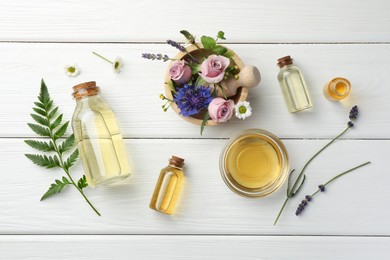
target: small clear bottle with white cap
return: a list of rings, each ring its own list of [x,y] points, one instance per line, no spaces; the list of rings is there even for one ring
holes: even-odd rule
[[[161,172],[154,190],[153,196],[152,196],[149,207],[154,210],[158,211],[162,213],[170,215],[174,213],[177,204],[182,188],[184,181],[184,175],[182,169],[184,165],[184,159],[174,156],[173,155],[169,161],[169,165],[161,170]]]

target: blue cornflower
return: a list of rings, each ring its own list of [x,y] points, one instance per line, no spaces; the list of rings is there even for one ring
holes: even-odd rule
[[[209,104],[212,100],[211,91],[209,87],[199,86],[196,88],[192,85],[185,84],[182,88],[179,88],[178,92],[174,96],[174,101],[178,106],[180,110],[180,114],[187,117],[198,113],[202,110],[207,108]]]

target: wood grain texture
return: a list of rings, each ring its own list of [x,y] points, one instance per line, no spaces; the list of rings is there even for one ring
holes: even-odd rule
[[[89,189],[85,192],[103,216],[97,217],[75,190],[71,188],[63,191],[60,195],[40,203],[39,199],[55,178],[60,178],[62,172],[58,170],[46,170],[34,165],[22,155],[29,150],[20,139],[1,139],[0,144],[0,163],[2,170],[0,177],[0,234],[234,234],[345,235],[390,235],[390,212],[383,207],[390,203],[390,192],[387,185],[390,181],[386,162],[390,145],[390,141],[360,140],[343,140],[336,143],[320,156],[307,170],[308,178],[301,193],[289,203],[277,226],[272,225],[285,194],[286,184],[272,196],[261,199],[251,199],[240,197],[229,190],[223,182],[219,172],[219,156],[225,140],[180,139],[176,140],[146,139],[126,140],[126,146],[134,166],[133,176],[119,186]],[[186,159],[185,173],[186,181],[177,213],[171,217],[159,213],[147,208],[160,170],[167,164],[167,160],[172,154]],[[326,141],[304,140],[284,140],[289,154],[292,168],[300,169],[309,156],[321,147]],[[328,187],[326,192],[315,197],[313,201],[301,217],[297,217],[293,214],[303,196],[313,192],[319,184],[323,183],[338,173],[360,164],[369,160],[373,163],[344,177]],[[72,171],[74,176],[80,176],[82,169],[80,163]]]
[[[346,138],[390,138],[390,117],[388,116],[390,95],[384,81],[387,77],[390,58],[390,45],[325,45],[317,44],[281,45],[235,44],[228,46],[235,50],[246,64],[252,64],[258,67],[262,75],[260,86],[250,90],[249,99],[253,108],[253,115],[244,121],[234,118],[229,123],[206,128],[202,137],[209,138],[228,138],[238,131],[249,128],[263,128],[272,132],[281,137],[292,138],[331,138],[343,129],[348,119],[349,109],[355,104],[359,105],[361,111],[357,127],[346,136]],[[76,103],[71,97],[71,86],[86,81],[95,80],[102,89],[102,96],[117,113],[123,135],[127,138],[200,138],[200,128],[181,119],[177,114],[170,110],[164,113],[161,108],[162,102],[158,96],[164,91],[163,84],[166,63],[141,59],[141,53],[146,52],[176,54],[176,50],[167,45],[153,44],[37,44],[1,43],[0,54],[2,61],[0,108],[1,127],[0,136],[7,137],[34,136],[25,123],[30,121],[31,107],[39,91],[40,79],[44,78],[54,99],[65,114],[65,118],[70,119]],[[279,70],[276,64],[276,59],[289,53],[304,73],[314,104],[313,110],[292,115],[288,113],[276,76]],[[352,83],[351,97],[343,102],[330,102],[323,95],[322,90],[325,83],[336,76],[347,77]],[[126,65],[120,74],[113,74],[110,64],[93,55],[90,51],[96,51],[112,59],[117,55],[122,56]],[[78,78],[68,78],[63,71],[65,64],[77,62],[82,71]]]
[[[96,259],[94,260],[111,259],[114,255],[116,259],[133,259],[136,254],[136,259],[249,259],[289,259],[293,257],[297,259],[374,259],[378,260],[387,259],[390,253],[390,238],[377,237],[373,238],[355,237],[282,237],[276,236],[272,237],[234,236],[151,236],[71,236],[0,236],[0,258],[10,260],[20,259],[27,260],[59,260],[75,258],[79,260]]]
[[[236,42],[390,42],[390,19],[388,12],[390,5],[387,0],[360,1],[346,0],[342,1],[332,0],[322,0],[311,2],[300,0],[283,0],[275,1],[271,0],[215,1],[200,0],[194,5],[192,1],[184,0],[178,0],[162,2],[157,0],[147,1],[121,1],[96,0],[92,6],[89,2],[67,1],[52,1],[38,0],[33,5],[28,1],[1,1],[0,6],[0,40],[45,41],[90,41],[119,42],[130,41],[134,42],[157,41],[164,41],[168,38],[177,38],[178,30],[187,29],[197,34],[207,34],[214,35],[219,30],[224,30],[227,34],[229,41]]]

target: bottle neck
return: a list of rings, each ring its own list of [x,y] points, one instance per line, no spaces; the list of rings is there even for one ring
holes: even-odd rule
[[[183,168],[173,164],[169,164],[170,167],[177,169],[182,170]]]

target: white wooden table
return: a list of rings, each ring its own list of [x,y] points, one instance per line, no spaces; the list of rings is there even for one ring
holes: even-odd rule
[[[385,0],[357,1],[350,0],[282,1],[267,0],[215,1],[124,1],[43,1],[0,1],[0,123],[0,259],[261,259],[390,259],[390,173],[388,168],[390,143],[390,89],[389,78],[390,56],[390,2]],[[31,121],[29,114],[38,93],[41,78],[45,79],[53,98],[69,120],[76,103],[71,97],[71,86],[94,79],[102,89],[102,96],[116,111],[134,169],[132,177],[124,185],[85,190],[90,199],[102,213],[102,217],[96,216],[75,189],[69,188],[57,196],[40,203],[39,198],[48,188],[54,179],[63,175],[60,170],[46,170],[32,164],[23,154],[32,151],[24,144],[23,139],[36,137],[25,124]],[[172,111],[162,113],[159,95],[163,90],[163,80],[166,64],[140,59],[143,52],[175,54],[176,50],[165,44],[166,39],[181,40],[180,29],[186,29],[198,35],[213,35],[220,30],[225,31],[228,47],[234,49],[246,63],[258,66],[262,75],[261,86],[251,91],[249,99],[254,109],[253,116],[244,121],[234,120],[222,126],[206,128],[203,136],[199,136],[199,128],[182,120]],[[218,162],[221,150],[227,139],[239,131],[250,128],[264,128],[283,139],[291,159],[291,168],[299,169],[314,152],[345,127],[349,109],[357,103],[361,112],[356,126],[315,160],[307,170],[308,178],[300,195],[290,201],[278,225],[273,227],[273,221],[285,196],[286,185],[270,197],[259,199],[245,199],[234,194],[225,185],[220,176]],[[159,172],[172,154],[186,158],[186,183],[177,214],[171,217],[149,210],[148,204]],[[314,105],[311,111],[292,115],[287,112],[276,77],[278,70],[275,59],[290,54],[305,74]],[[300,218],[293,214],[302,197],[335,174],[371,159],[372,164],[342,178],[330,186],[325,194],[320,194]],[[352,83],[351,97],[345,103],[333,103],[323,97],[322,86],[335,76],[347,77]],[[121,74],[113,74],[109,65],[91,54],[93,50],[112,59],[120,55],[126,64]],[[71,79],[64,74],[63,66],[69,63],[77,63],[82,71],[81,76]],[[79,162],[73,170],[73,175],[79,177],[83,171]]]

